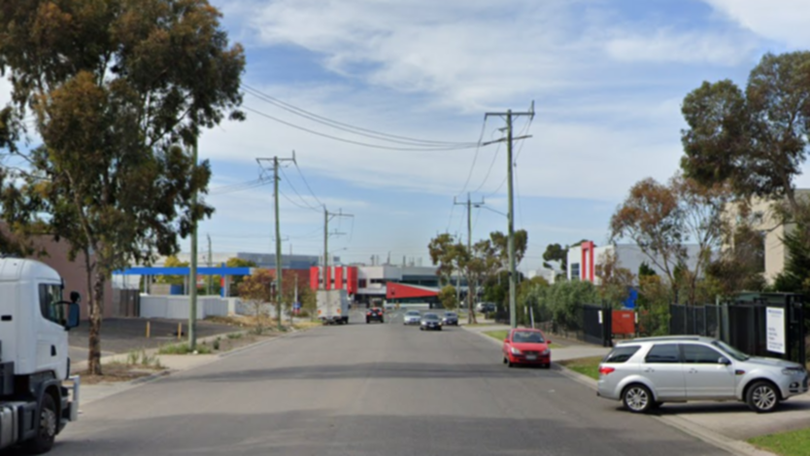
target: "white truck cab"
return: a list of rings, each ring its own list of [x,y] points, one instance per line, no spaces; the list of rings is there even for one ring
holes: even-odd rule
[[[55,437],[69,421],[75,421],[78,413],[78,377],[70,377],[67,330],[79,324],[79,294],[73,291],[70,302],[63,300],[63,281],[55,270],[38,261],[3,257],[0,261],[0,450],[20,443],[33,453],[46,453],[53,445]],[[72,393],[64,384],[73,382]]]

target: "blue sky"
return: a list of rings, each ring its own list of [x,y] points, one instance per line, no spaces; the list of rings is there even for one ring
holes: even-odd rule
[[[684,125],[679,109],[683,97],[703,81],[730,78],[742,85],[763,53],[798,49],[810,40],[810,6],[803,1],[705,0],[564,0],[444,0],[440,2],[424,0],[212,0],[224,12],[223,26],[246,49],[248,64],[243,83],[266,94],[329,119],[390,134],[438,141],[469,142],[498,138],[504,121],[492,117],[484,124],[485,111],[526,110],[534,99],[537,113],[530,126],[523,117],[516,119],[515,130],[534,136],[516,147],[516,228],[528,230],[530,247],[521,269],[537,268],[547,243],[572,243],[586,237],[604,245],[609,218],[632,184],[649,176],[665,181],[677,170],[681,153],[680,132]],[[322,254],[323,218],[319,204],[354,215],[354,219],[335,219],[330,226],[346,234],[330,237],[330,250],[346,261],[368,261],[373,254],[401,263],[403,256],[429,264],[426,246],[432,236],[445,231],[466,236],[465,207],[453,205],[454,197],[486,201],[488,208],[473,211],[474,241],[506,227],[506,148],[495,145],[456,151],[394,151],[353,145],[304,132],[258,115],[257,111],[309,129],[350,140],[392,145],[315,124],[247,93],[248,121],[227,124],[206,133],[200,142],[200,155],[212,162],[214,176],[208,201],[217,208],[214,217],[200,225],[200,236],[210,235],[215,252],[273,251],[272,186],[254,186],[240,191],[232,185],[256,180],[261,173],[256,157],[289,157],[295,149],[298,167],[285,167],[281,183],[281,224],[284,253]],[[810,187],[805,175],[797,184]]]
[[[520,269],[538,268],[547,243],[567,244],[586,238],[605,244],[609,218],[632,184],[644,178],[668,179],[679,168],[681,119],[680,104],[686,94],[704,81],[731,78],[741,85],[763,53],[803,49],[810,40],[810,5],[804,0],[307,0],[210,0],[224,13],[223,24],[231,38],[245,46],[248,63],[243,82],[248,86],[310,112],[351,125],[402,136],[440,141],[469,142],[498,138],[504,121],[492,117],[484,124],[485,111],[526,110],[534,99],[537,114],[530,126],[523,117],[516,120],[514,130],[534,136],[516,146],[516,228],[529,231],[529,249]],[[209,234],[215,252],[273,251],[272,185],[239,186],[260,178],[256,157],[289,157],[295,149],[298,166],[284,168],[281,183],[281,226],[284,252],[322,255],[323,214],[316,206],[354,214],[354,219],[335,219],[331,226],[346,234],[330,237],[330,250],[347,262],[368,261],[373,253],[400,263],[404,257],[429,264],[426,246],[432,236],[445,231],[466,236],[465,208],[453,205],[454,197],[486,200],[488,210],[474,210],[474,241],[506,227],[506,151],[497,145],[454,151],[394,151],[355,145],[313,135],[257,115],[255,110],[296,125],[349,140],[391,145],[324,127],[246,93],[247,122],[226,123],[205,133],[200,142],[200,156],[211,161],[214,173],[208,200],[217,212],[200,226],[201,247]],[[810,188],[806,173],[797,183]]]

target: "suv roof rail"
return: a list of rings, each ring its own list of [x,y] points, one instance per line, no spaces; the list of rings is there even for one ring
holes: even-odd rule
[[[647,337],[637,338],[629,340],[625,340],[618,342],[621,344],[638,342],[657,341],[698,341],[707,338],[699,336],[680,335],[682,336],[663,336]]]

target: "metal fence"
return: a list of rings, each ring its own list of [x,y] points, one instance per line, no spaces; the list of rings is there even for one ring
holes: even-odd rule
[[[720,323],[723,318],[721,306],[713,305],[690,306],[680,305],[670,305],[669,332],[670,335],[697,335],[717,338],[721,338],[722,326]]]

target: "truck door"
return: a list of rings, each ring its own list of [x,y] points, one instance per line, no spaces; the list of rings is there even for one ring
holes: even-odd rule
[[[36,371],[53,371],[59,379],[67,375],[67,368],[66,363],[68,347],[64,335],[65,330],[63,325],[66,315],[63,314],[68,310],[63,306],[54,304],[62,300],[62,293],[61,284],[53,284],[39,283],[36,289],[36,303],[32,303],[39,308],[40,317],[37,332]]]

